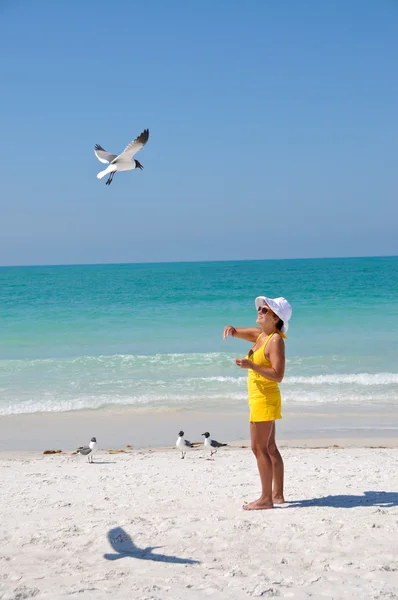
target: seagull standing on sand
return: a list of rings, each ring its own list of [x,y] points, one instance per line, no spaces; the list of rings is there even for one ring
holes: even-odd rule
[[[93,460],[92,456],[98,449],[98,447],[97,442],[95,437],[92,437],[89,446],[85,446],[78,449],[77,453],[88,457],[88,462],[93,464]]]
[[[176,442],[176,448],[180,450],[182,454],[181,458],[184,459],[186,454],[187,449],[192,449],[193,447],[192,443],[189,441],[184,439],[184,431],[180,431]]]
[[[205,436],[204,444],[205,448],[209,449],[210,451],[210,456],[211,456],[218,451],[216,450],[220,447],[227,446],[227,444],[225,443],[221,443],[217,441],[210,438],[210,432],[206,432],[201,435]]]
[[[145,129],[137,138],[128,145],[122,153],[118,155],[112,154],[104,150],[100,145],[96,144],[94,148],[95,154],[99,161],[110,165],[105,169],[97,174],[97,179],[102,179],[105,175],[110,174],[105,185],[110,185],[116,171],[128,171],[136,168],[143,169],[143,166],[135,159],[132,158],[138,151],[142,149],[148,140],[149,136],[149,130]]]

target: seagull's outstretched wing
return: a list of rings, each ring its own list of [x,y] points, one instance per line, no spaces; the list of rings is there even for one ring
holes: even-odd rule
[[[92,450],[91,449],[89,446],[84,446],[86,447],[79,448],[77,451],[79,454],[86,455],[90,454]]]
[[[117,158],[117,160],[127,160],[132,158],[138,151],[142,149],[148,140],[149,136],[149,130],[145,129],[136,139],[129,144],[121,154]]]
[[[105,163],[111,163],[117,156],[118,155],[112,154],[104,150],[100,145],[96,144],[94,147],[94,151],[96,156],[100,162]]]

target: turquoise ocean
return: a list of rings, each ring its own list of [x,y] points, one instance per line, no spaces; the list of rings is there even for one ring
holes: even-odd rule
[[[354,405],[389,405],[398,403],[398,257],[369,258],[288,260],[32,267],[0,267],[0,415],[63,411],[124,409],[159,410],[175,409],[233,411],[246,408],[246,372],[236,368],[233,357],[244,355],[250,347],[247,343],[230,338],[222,340],[224,325],[253,326],[256,318],[254,299],[257,295],[285,296],[294,308],[288,334],[286,375],[281,387],[285,406]]]

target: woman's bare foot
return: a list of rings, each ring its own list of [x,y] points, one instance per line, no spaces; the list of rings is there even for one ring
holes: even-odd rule
[[[242,506],[243,510],[262,510],[271,509],[273,508],[273,504],[268,500],[264,500],[260,498],[260,499],[257,500],[250,503],[245,504]]]
[[[276,504],[284,504],[285,502],[285,500],[283,496],[273,496],[273,503]]]

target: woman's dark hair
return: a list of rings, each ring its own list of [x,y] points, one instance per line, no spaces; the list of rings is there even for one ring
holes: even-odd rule
[[[279,318],[277,323],[276,324],[276,329],[280,331],[281,331],[282,328],[284,324],[284,322]]]

